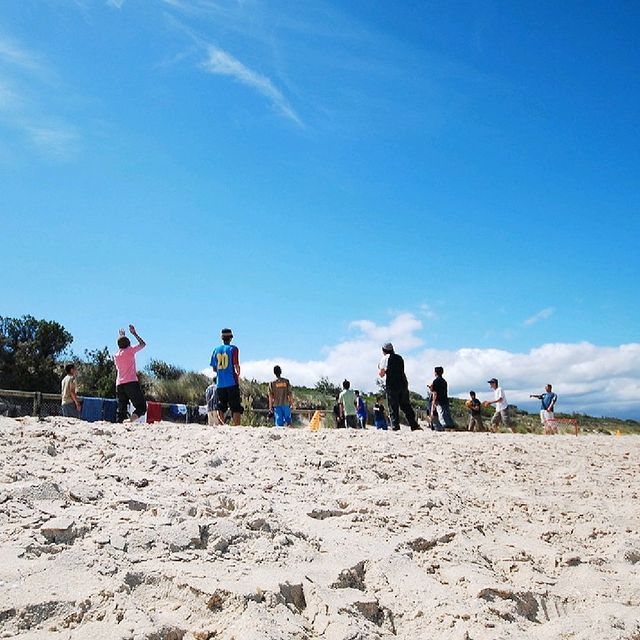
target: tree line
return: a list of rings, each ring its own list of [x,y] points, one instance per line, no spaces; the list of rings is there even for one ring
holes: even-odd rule
[[[64,326],[55,321],[37,319],[29,314],[18,318],[0,316],[0,389],[59,393],[65,365],[72,362],[76,364],[78,372],[78,388],[81,395],[109,398],[115,398],[116,367],[108,347],[84,350],[84,356],[79,356],[72,351],[73,336]],[[159,360],[152,360],[144,371],[139,372],[141,384],[150,397],[177,402],[194,403],[200,400],[208,383],[206,376],[195,372],[190,372]]]

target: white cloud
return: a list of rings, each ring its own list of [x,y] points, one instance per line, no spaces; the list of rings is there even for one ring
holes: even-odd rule
[[[117,9],[121,9],[124,4],[125,0],[107,0],[107,5]]]
[[[249,68],[237,59],[225,51],[211,45],[207,47],[208,58],[203,64],[203,68],[210,73],[232,77],[237,81],[250,87],[268,99],[274,108],[284,116],[298,125],[302,127],[302,122],[297,114],[290,105],[282,93],[269,78]]]
[[[554,314],[555,310],[553,307],[548,307],[541,310],[532,316],[528,318],[524,321],[524,326],[531,326],[541,321],[550,318]]]
[[[368,320],[356,320],[349,326],[355,335],[325,349],[323,358],[301,361],[276,355],[266,360],[242,362],[243,377],[265,380],[271,379],[273,364],[280,364],[285,374],[296,384],[311,386],[323,375],[338,383],[348,377],[354,387],[374,390],[382,343],[392,341],[397,352],[404,356],[411,389],[424,394],[426,384],[432,380],[434,366],[443,365],[452,396],[464,397],[473,387],[483,399],[491,396],[486,381],[493,377],[499,378],[510,402],[521,406],[529,401],[529,393],[539,393],[546,383],[552,383],[560,398],[558,409],[565,412],[577,411],[601,415],[634,415],[640,418],[640,342],[611,347],[600,347],[586,342],[545,344],[523,353],[497,349],[462,348],[450,351],[426,347],[419,334],[423,322],[413,313],[398,314],[388,325],[380,325]]]

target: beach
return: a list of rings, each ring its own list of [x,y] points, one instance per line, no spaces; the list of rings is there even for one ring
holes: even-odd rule
[[[169,424],[123,425],[58,418],[0,418],[0,636],[25,639],[236,640],[365,640],[433,638],[446,640],[537,639],[640,640],[640,440],[633,436],[551,436],[482,433],[384,432],[374,430],[284,429]]]

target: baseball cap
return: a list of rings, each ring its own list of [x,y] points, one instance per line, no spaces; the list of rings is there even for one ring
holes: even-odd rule
[[[382,346],[382,350],[386,352],[393,352],[394,350],[392,343],[388,342],[390,343],[386,343]]]
[[[223,328],[225,329],[222,329],[221,334],[222,337],[233,337],[233,333],[232,333],[231,329],[227,328]]]
[[[490,384],[494,383],[497,384],[498,384],[498,380],[496,378],[492,378],[486,382],[488,382]]]

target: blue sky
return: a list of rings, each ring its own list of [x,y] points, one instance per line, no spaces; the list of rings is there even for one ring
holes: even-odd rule
[[[0,208],[3,232],[1,300],[0,315],[30,314],[62,322],[75,337],[74,351],[113,343],[118,327],[134,321],[150,345],[146,354],[191,368],[204,368],[221,326],[232,326],[249,376],[265,377],[275,357],[286,362],[299,380],[310,384],[317,374],[352,378],[361,386],[374,386],[377,339],[388,336],[404,346],[416,391],[431,377],[432,364],[444,364],[455,391],[481,386],[487,371],[502,377],[518,402],[550,380],[571,409],[640,417],[640,368],[637,349],[640,150],[638,127],[640,56],[635,40],[640,22],[640,8],[633,2],[510,3],[506,2],[269,2],[258,0],[25,0],[0,4]],[[506,365],[510,358],[523,357],[522,372]],[[357,351],[345,360],[331,358],[354,345]],[[461,366],[468,349],[475,349],[474,365]]]

